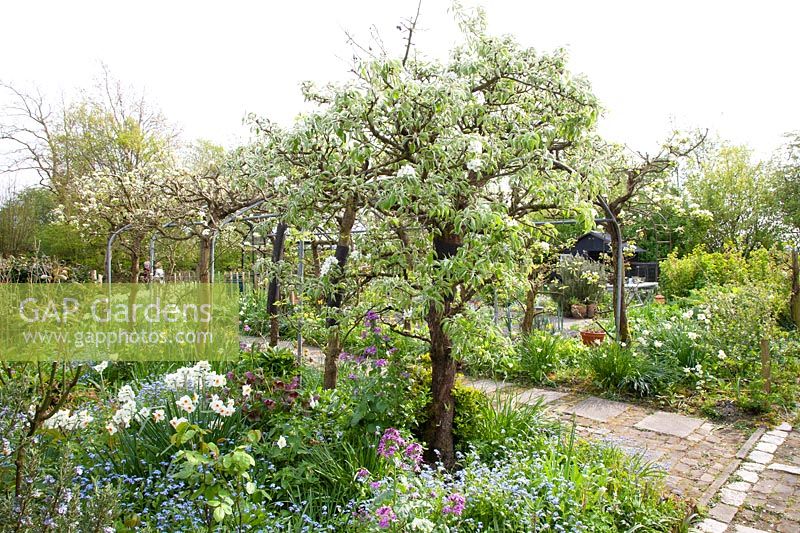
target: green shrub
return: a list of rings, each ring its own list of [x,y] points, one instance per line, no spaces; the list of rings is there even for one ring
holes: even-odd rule
[[[290,349],[283,347],[272,347],[261,345],[254,345],[249,352],[243,359],[241,366],[252,368],[261,368],[266,376],[281,377],[285,377],[296,374],[297,370],[296,354]]]
[[[553,373],[558,367],[573,364],[581,347],[573,341],[545,331],[534,331],[528,335],[521,338],[515,347],[515,351],[519,360],[517,373],[525,379],[533,383],[543,383],[549,381],[549,374]]]
[[[556,274],[560,281],[553,289],[555,302],[563,312],[567,313],[572,303],[599,303],[605,295],[605,289],[607,278],[607,274],[602,264],[579,256],[564,256],[556,267]]]
[[[496,398],[494,402],[481,402],[477,404],[478,410],[474,415],[470,432],[470,439],[461,443],[461,449],[472,448],[485,460],[497,460],[507,453],[516,450],[529,450],[533,443],[540,442],[558,431],[558,424],[545,416],[543,403],[527,404],[519,404],[509,397],[504,398]]]
[[[455,406],[453,425],[453,431],[454,435],[458,441],[472,441],[476,436],[476,431],[479,419],[489,401],[483,392],[477,389],[468,386],[459,381],[453,389],[453,394]]]
[[[788,284],[783,271],[785,260],[781,252],[773,252],[763,249],[754,250],[747,258],[739,250],[709,253],[703,246],[699,246],[689,254],[683,257],[678,257],[677,252],[673,252],[669,257],[660,263],[660,289],[666,297],[685,297],[690,295],[692,291],[714,285],[718,286],[741,285],[752,283],[768,286],[774,290],[783,292],[787,290]]]
[[[607,343],[588,351],[587,363],[593,375],[595,384],[602,389],[628,393],[643,397],[655,395],[662,391],[674,378],[675,372],[666,365],[660,362],[647,359],[628,347],[615,343]]]
[[[517,362],[511,340],[504,334],[502,330],[494,325],[489,308],[482,311],[469,311],[453,319],[447,326],[447,331],[453,341],[453,355],[455,359],[463,362],[466,371],[472,375],[480,375],[503,379],[510,377],[517,371]]]

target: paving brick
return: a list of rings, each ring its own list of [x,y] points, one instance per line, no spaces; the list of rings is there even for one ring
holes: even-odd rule
[[[721,522],[730,523],[738,511],[738,507],[719,502],[709,510],[709,516],[712,518]]]
[[[638,422],[634,426],[640,429],[671,435],[678,437],[687,437],[703,425],[703,420],[698,418],[690,417],[678,414],[661,411],[657,411]]]
[[[745,492],[743,492],[732,490],[724,486],[720,491],[721,502],[738,507],[742,505],[747,495]]]
[[[773,455],[765,452],[757,451],[759,450],[755,450],[750,453],[748,457],[751,461],[765,465],[769,463],[773,460]]]
[[[800,475],[800,467],[796,466],[783,464],[779,463],[771,463],[767,468],[771,470],[775,470],[784,472],[795,475]]]
[[[705,533],[725,533],[728,527],[727,523],[722,522],[709,518],[707,518],[698,524],[698,529]]]

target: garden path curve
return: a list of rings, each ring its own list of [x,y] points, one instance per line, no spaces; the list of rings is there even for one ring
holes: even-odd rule
[[[757,533],[768,531],[800,533],[800,434],[786,423],[771,431],[764,429],[748,431],[733,426],[623,402],[613,401],[577,393],[552,389],[522,388],[511,383],[484,379],[467,379],[465,383],[492,396],[511,397],[517,402],[530,404],[542,401],[549,413],[570,424],[574,419],[577,434],[588,439],[611,443],[631,454],[640,454],[662,468],[666,474],[666,484],[673,493],[692,500],[709,509],[709,517],[696,526],[698,531],[714,533]]]

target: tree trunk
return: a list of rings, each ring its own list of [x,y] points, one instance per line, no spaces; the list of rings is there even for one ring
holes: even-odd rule
[[[199,283],[210,283],[211,244],[211,240],[209,237],[201,236],[199,246],[199,258],[197,268],[197,275]]]
[[[267,311],[270,318],[270,346],[277,346],[279,334],[279,326],[277,308],[276,303],[279,297],[279,280],[276,272],[269,281],[267,297]],[[272,262],[274,266],[283,259],[285,244],[285,237],[288,226],[285,222],[279,222],[276,229],[272,252]]]
[[[526,295],[525,310],[523,320],[521,326],[521,331],[523,335],[528,335],[532,332],[535,315],[535,303],[538,292],[531,281]]]
[[[312,258],[313,272],[315,277],[318,278],[320,277],[321,265],[320,261],[319,248],[319,244],[316,240],[311,243]]]
[[[428,425],[425,429],[425,436],[429,447],[428,460],[439,460],[448,468],[453,467],[455,462],[453,431],[454,407],[454,400],[452,392],[455,382],[456,365],[452,355],[452,343],[444,328],[444,322],[452,313],[453,291],[446,291],[440,308],[431,301],[426,318],[431,342],[430,353],[432,370],[431,385],[432,405]],[[434,237],[433,242],[437,262],[454,256],[462,244],[460,236],[450,234]]]
[[[790,302],[791,317],[797,329],[800,330],[800,260],[798,257],[798,251],[796,247],[792,252],[791,263],[792,261],[792,286]]]
[[[323,387],[327,389],[335,388],[338,376],[337,359],[341,351],[341,340],[339,330],[339,319],[332,315],[341,308],[345,291],[340,285],[344,278],[344,270],[350,250],[351,236],[356,214],[355,202],[351,200],[345,205],[345,210],[339,222],[339,233],[335,255],[339,269],[332,277],[331,282],[333,287],[326,303],[329,313],[326,323],[328,331],[328,337],[325,352]]]
[[[138,249],[134,248],[129,253],[131,262],[130,273],[131,278],[130,282],[135,284],[139,282],[140,266],[139,262],[140,258],[140,254]]]
[[[617,342],[628,343],[630,339],[627,314],[627,307],[625,295],[624,274],[624,255],[621,268],[623,269],[622,284],[620,288],[621,296],[621,302],[620,311],[618,319],[620,326],[620,333]],[[617,258],[619,257],[618,248],[618,237],[616,229],[613,224],[609,224],[605,227],[611,238],[611,243],[613,278],[614,295],[616,294],[618,281],[617,270]],[[614,313],[616,314],[616,306],[613,302]]]

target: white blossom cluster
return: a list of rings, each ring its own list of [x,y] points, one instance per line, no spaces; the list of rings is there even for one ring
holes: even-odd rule
[[[223,402],[215,393],[212,397],[209,407],[216,413],[220,416],[224,417],[228,417],[234,414],[235,411],[234,406],[234,400],[231,398],[228,399],[227,403]]]
[[[338,263],[338,262],[335,256],[331,256],[326,258],[320,268],[320,274],[324,276],[328,273],[333,266]]]
[[[136,407],[135,394],[130,385],[124,385],[118,392],[117,399],[119,402],[120,406],[114,414],[110,422],[106,425],[106,429],[112,434],[120,427],[129,427],[132,419],[137,414]]]
[[[225,376],[212,371],[210,364],[206,361],[201,361],[190,367],[183,367],[170,374],[165,375],[163,379],[165,384],[168,389],[173,391],[180,390],[194,390],[206,387],[218,388],[226,386],[226,380]]]
[[[44,427],[48,429],[58,429],[64,431],[71,431],[80,428],[86,428],[94,420],[87,410],[82,410],[73,414],[69,409],[61,409],[50,418],[44,422]]]

